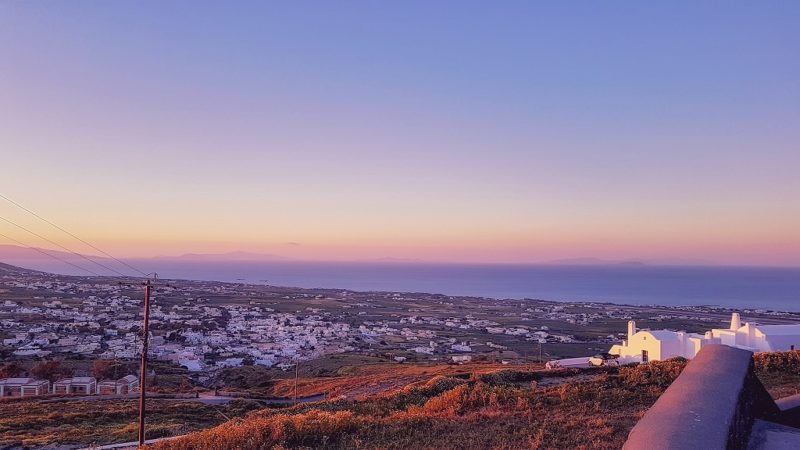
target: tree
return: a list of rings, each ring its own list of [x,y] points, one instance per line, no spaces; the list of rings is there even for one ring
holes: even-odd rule
[[[99,380],[110,379],[114,379],[118,378],[117,374],[119,366],[116,362],[111,360],[97,359],[92,364],[91,371],[94,377]]]
[[[18,376],[24,371],[18,364],[11,362],[13,363],[7,363],[0,367],[0,379],[7,378],[13,378]]]
[[[38,364],[31,369],[31,373],[35,378],[40,379],[48,380],[52,382],[56,381],[61,378],[72,376],[73,371],[68,368],[62,366],[61,361],[55,360],[50,361],[44,361]]]

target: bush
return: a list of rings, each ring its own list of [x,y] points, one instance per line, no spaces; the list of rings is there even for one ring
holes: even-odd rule
[[[62,366],[61,361],[56,360],[44,361],[39,363],[30,370],[34,378],[48,380],[52,382],[57,381],[58,379],[72,376],[74,372],[73,370]]]
[[[154,449],[187,449],[198,450],[207,449],[212,450],[272,448],[277,446],[290,447],[320,447],[331,438],[356,429],[367,423],[364,419],[356,417],[351,412],[343,411],[332,413],[316,410],[312,410],[304,414],[294,415],[279,414],[266,418],[252,417],[247,420],[228,422],[216,428],[177,439],[153,445]]]
[[[523,383],[528,383],[528,382],[537,380],[541,377],[534,372],[530,371],[504,370],[495,372],[485,373],[477,376],[477,380],[484,383],[495,385]]]
[[[112,360],[98,359],[92,362],[91,371],[92,375],[99,381],[109,379],[116,379],[120,378],[119,373],[120,365]]]
[[[243,416],[252,411],[258,410],[263,408],[259,402],[253,400],[245,399],[234,399],[229,402],[228,406],[230,411],[232,415],[239,416]]]
[[[779,372],[800,373],[800,350],[783,352],[765,352],[755,353],[753,358],[756,371],[763,372]]]
[[[528,395],[530,395],[528,391],[503,387],[495,387],[480,382],[476,383],[461,384],[448,391],[429,399],[423,406],[412,406],[408,408],[407,414],[401,413],[395,417],[410,415],[441,416],[450,417],[477,412],[490,413],[509,412],[529,409]]]
[[[10,378],[17,377],[25,371],[20,366],[15,363],[11,362],[12,363],[7,363],[0,367],[0,379],[6,378]]]
[[[686,366],[686,361],[684,358],[678,359],[677,358],[664,361],[653,361],[647,364],[619,367],[619,375],[624,383],[630,386],[641,386],[652,385],[660,387],[667,387],[677,378]]]

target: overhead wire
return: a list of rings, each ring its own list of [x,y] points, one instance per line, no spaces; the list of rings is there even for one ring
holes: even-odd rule
[[[29,249],[34,250],[47,256],[60,261],[64,263],[74,267],[80,270],[85,271],[95,276],[101,276],[101,275],[89,269],[83,267],[61,258],[49,253],[48,253],[41,249],[34,247],[28,245],[16,239],[1,233],[0,232],[0,236],[12,241],[20,245]]]
[[[68,235],[90,247],[111,259],[148,278],[147,285],[151,283],[149,279],[153,274],[153,282],[158,281],[157,273],[147,273],[113,256],[81,238],[10,199],[0,193],[0,197],[12,204]],[[123,277],[128,276],[117,270],[74,251],[48,238],[30,230],[0,215],[0,219],[65,250],[71,254],[75,255]],[[97,276],[101,276],[93,271],[46,252],[41,249],[29,246],[18,240],[0,233],[0,236],[4,237],[25,247]],[[144,431],[144,394],[147,389],[143,388],[140,397],[140,445],[143,441]],[[143,375],[142,386],[144,386],[147,375],[144,371],[147,357],[143,343],[148,336],[145,328],[141,341],[142,347],[139,353],[142,358],[142,369]],[[134,348],[139,346],[140,340],[134,337]],[[147,323],[147,317],[145,317],[145,326]],[[144,313],[147,314],[147,308]]]
[[[82,254],[76,252],[40,234],[30,230],[25,227],[1,216],[0,219],[8,223],[25,231],[30,234],[35,236],[61,248],[69,253],[84,259],[107,270],[123,277],[129,276],[117,270],[96,261]]]
[[[0,198],[2,198],[8,202],[29,213],[40,220],[50,225],[77,240],[97,251],[109,258],[123,265],[145,277],[149,277],[149,274],[117,258],[65,229],[29,209],[15,201],[0,193]]]

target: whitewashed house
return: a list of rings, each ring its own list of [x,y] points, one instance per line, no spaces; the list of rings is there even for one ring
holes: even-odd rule
[[[28,397],[45,395],[49,393],[50,383],[45,380],[36,380],[32,378],[9,378],[0,380],[0,398],[7,397]]]
[[[103,381],[98,384],[98,394],[103,395],[125,395],[137,392],[139,391],[139,378],[134,375],[129,375],[117,380],[109,380]]]
[[[204,366],[203,361],[197,358],[191,357],[185,357],[181,358],[177,361],[179,365],[186,368],[190,372],[199,372],[204,370]]]
[[[745,349],[756,352],[763,351],[784,351],[800,349],[800,324],[776,325],[758,325],[746,323],[742,326],[739,313],[733,313],[729,329],[712,329],[704,334],[688,333],[682,331],[660,330],[637,330],[635,321],[629,321],[627,339],[620,344],[612,346],[608,353],[618,356],[620,364],[658,360],[664,360],[675,357],[693,358],[707,344],[721,344]]]
[[[71,378],[67,378],[59,380],[53,384],[53,394],[74,394],[93,395],[97,393],[97,382],[95,378],[91,377],[75,377]]]
[[[800,349],[800,324],[782,325],[760,325],[748,323],[742,325],[739,313],[733,313],[729,329],[715,329],[711,330],[713,337],[719,339],[722,344],[754,351],[784,351]]]
[[[609,354],[618,356],[620,364],[639,362],[645,363],[654,360],[664,360],[676,357],[683,357],[689,359],[695,356],[704,345],[720,342],[714,339],[709,331],[704,335],[680,331],[662,330],[637,330],[635,321],[631,320],[628,324],[627,339],[620,344],[611,347]]]

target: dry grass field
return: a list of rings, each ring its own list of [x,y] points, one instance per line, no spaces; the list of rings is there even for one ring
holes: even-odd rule
[[[685,361],[674,360],[630,367],[543,372],[536,366],[504,366],[499,364],[441,365],[395,365],[379,364],[341,368],[334,377],[300,377],[298,395],[330,393],[328,401],[285,407],[258,408],[247,400],[237,400],[226,406],[210,406],[192,402],[158,399],[150,401],[148,437],[154,438],[195,433],[151,446],[158,450],[294,448],[349,449],[353,448],[504,449],[532,448],[619,449],[633,425],[685,367]],[[42,402],[34,401],[0,400],[0,443],[18,443],[31,448],[49,444],[86,445],[135,440],[136,404],[131,400]],[[755,365],[758,375],[775,398],[800,393],[800,351],[755,355]],[[293,380],[281,378],[272,385],[274,395],[291,395]]]
[[[564,373],[564,383],[542,387],[536,386],[536,380],[541,378],[540,372],[509,370],[473,374],[467,379],[434,374],[427,382],[419,382],[400,389],[359,400],[343,399],[279,411],[267,410],[251,413],[246,419],[228,422],[214,429],[156,445],[156,449],[323,448],[340,449],[355,448],[619,448],[633,424],[683,369],[684,362],[667,361],[642,366],[596,371],[589,377],[570,378],[575,372]]]
[[[0,405],[0,449],[5,445],[20,444],[26,447],[36,447],[50,444],[71,445],[97,445],[135,440],[137,435],[138,405],[137,400],[114,400],[88,401],[66,400],[62,402],[48,403],[26,400],[1,400]],[[220,413],[220,408],[193,402],[153,399],[149,403],[149,438],[179,435],[214,426],[227,421]],[[236,415],[223,406],[222,411],[229,416]]]
[[[685,367],[685,361],[673,360],[645,365],[592,371],[564,371],[561,383],[547,383],[541,372],[497,368],[473,372],[465,379],[460,372],[443,373],[427,368],[403,369],[399,377],[429,376],[428,381],[417,381],[404,387],[361,398],[348,397],[317,404],[297,406],[286,410],[262,410],[212,429],[155,445],[158,450],[286,448],[315,448],[338,449],[362,448],[493,449],[619,449],[631,428]],[[797,393],[800,388],[800,351],[755,356],[755,366],[759,376],[775,398]],[[381,383],[378,373],[362,374],[358,384]]]

